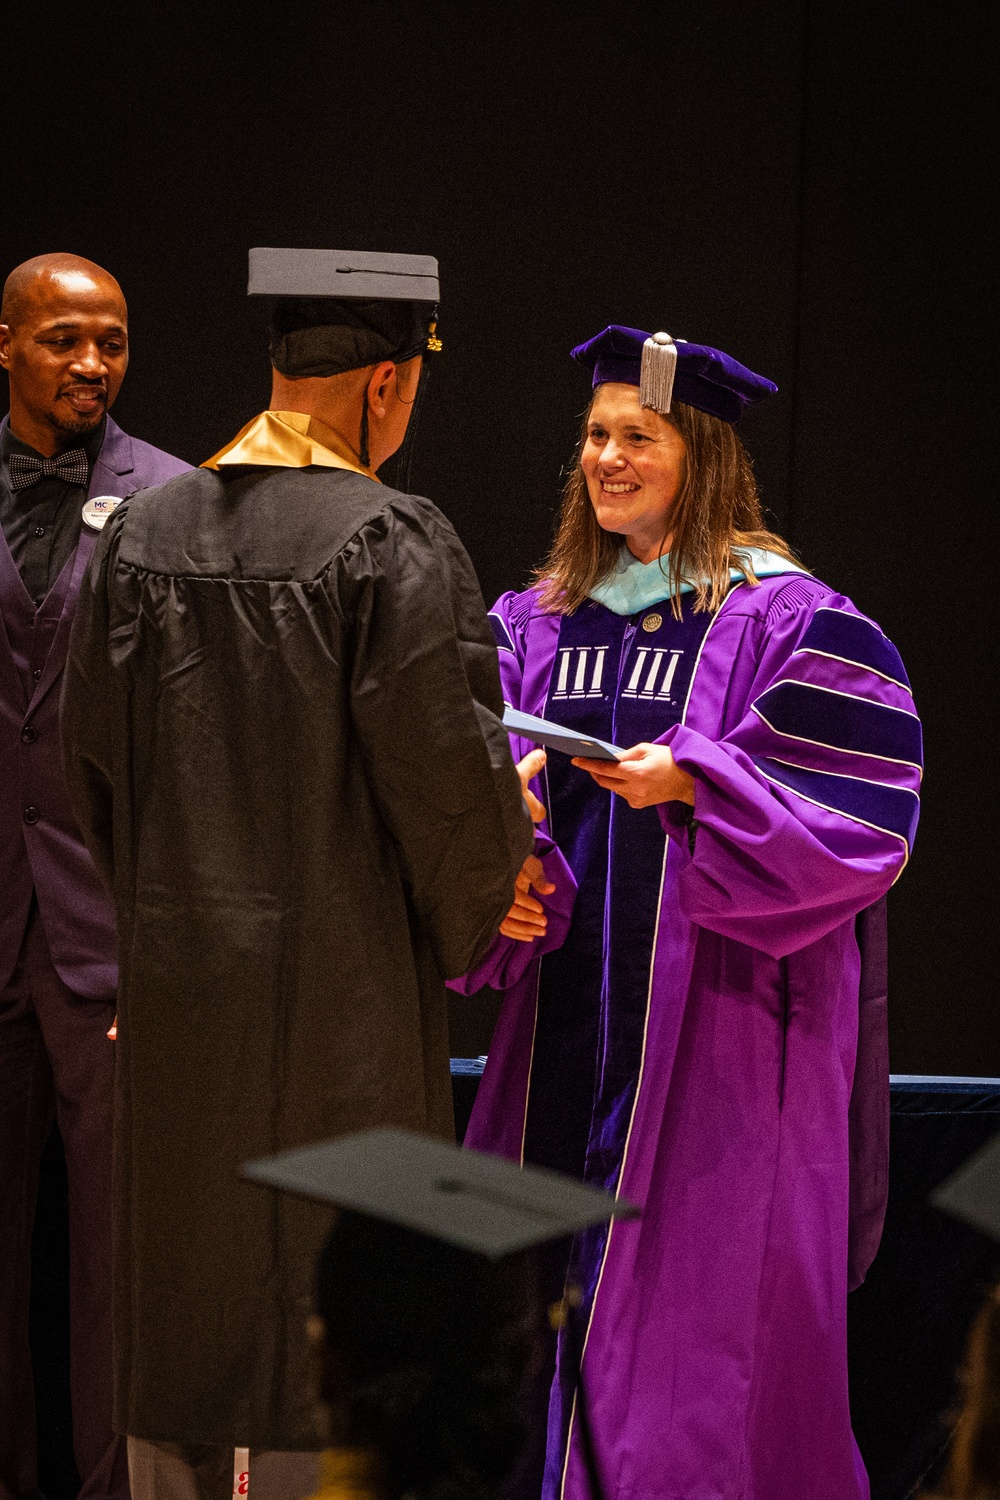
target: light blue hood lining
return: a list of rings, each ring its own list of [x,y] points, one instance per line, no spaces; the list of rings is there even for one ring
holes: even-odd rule
[[[695,585],[683,580],[675,591],[669,578],[668,553],[648,563],[639,562],[625,545],[622,549],[614,574],[591,591],[590,597],[618,615],[626,616],[638,613],[679,593],[693,591]],[[747,548],[739,550],[751,563],[757,578],[785,574],[805,574],[807,570],[770,551],[756,548]],[[730,578],[735,581],[745,576],[736,568],[730,570]]]

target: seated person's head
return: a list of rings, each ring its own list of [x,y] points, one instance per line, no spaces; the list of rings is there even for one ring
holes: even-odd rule
[[[954,1433],[947,1478],[943,1491],[944,1500],[993,1500],[1000,1495],[1000,1285],[988,1295],[973,1325],[969,1336],[962,1379],[964,1399]]]
[[[403,1228],[348,1212],[342,1213],[323,1251],[318,1269],[316,1337],[319,1345],[319,1384],[329,1443],[368,1450],[378,1458],[386,1500],[408,1493],[421,1499],[494,1495],[517,1459],[524,1436],[518,1397],[536,1347],[539,1313],[530,1258],[521,1254],[496,1262]]]
[[[245,1164],[244,1174],[253,1181],[342,1208],[319,1258],[313,1335],[317,1359],[324,1461],[323,1494],[346,1492],[391,1500],[491,1500],[528,1450],[521,1403],[541,1372],[547,1321],[540,1293],[542,1256],[553,1252],[564,1266],[571,1234],[588,1226],[639,1215],[636,1206],[556,1173],[515,1164],[414,1133],[382,1128],[336,1138]],[[581,1306],[568,1291],[551,1312],[553,1327],[575,1328],[567,1309]],[[582,1381],[578,1387],[581,1430],[588,1429]],[[599,1493],[597,1470],[592,1467],[592,1492]]]

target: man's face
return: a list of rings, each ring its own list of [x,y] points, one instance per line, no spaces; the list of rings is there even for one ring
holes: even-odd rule
[[[127,310],[120,290],[112,278],[80,271],[54,271],[39,276],[26,289],[11,325],[0,324],[0,363],[10,374],[11,424],[15,434],[41,451],[54,452],[95,431],[118,394],[128,363]]]

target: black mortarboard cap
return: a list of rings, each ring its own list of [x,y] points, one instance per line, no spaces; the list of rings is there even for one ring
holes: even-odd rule
[[[249,250],[248,296],[324,298],[424,302],[434,304],[439,300],[438,262],[432,256],[318,249],[286,249],[260,247]]]
[[[259,247],[249,251],[248,296],[267,299],[270,311],[270,353],[275,368],[291,378],[333,375],[389,359],[399,363],[441,346],[435,332],[439,294],[438,266],[435,257],[371,252]]]
[[[243,1174],[255,1181],[399,1225],[494,1261],[597,1222],[639,1216],[637,1207],[557,1173],[534,1167],[520,1168],[506,1161],[408,1132],[379,1128],[246,1163]]]
[[[968,1223],[995,1240],[1000,1241],[1000,1135],[996,1135],[970,1158],[931,1195],[932,1206]]]

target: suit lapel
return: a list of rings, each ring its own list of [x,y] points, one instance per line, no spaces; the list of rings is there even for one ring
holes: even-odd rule
[[[131,440],[109,416],[106,420],[105,437],[99,454],[95,462],[87,497],[109,494],[124,498],[139,488],[131,481],[134,471],[133,445]]]
[[[0,530],[0,593],[13,614],[28,608],[33,609],[9,550],[6,538]],[[7,680],[8,689],[16,701],[27,707],[25,686],[8,632],[5,618],[6,608],[0,608],[0,636],[4,644],[0,648],[0,672]],[[31,638],[26,614],[23,622],[24,634]],[[18,629],[12,621],[13,628]]]
[[[28,696],[21,668],[27,669],[24,660],[16,655],[7,627],[5,616],[9,609],[11,616],[11,627],[19,637],[29,640],[34,617],[35,606],[28,594],[12,556],[5,536],[0,529],[0,587],[5,603],[0,612],[0,633],[6,645],[6,650],[0,650],[0,671],[7,677],[8,685],[16,700],[26,707]],[[0,434],[9,426],[9,419],[5,416],[0,423]]]

